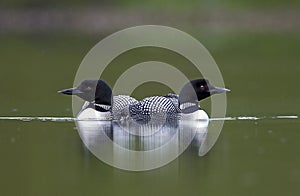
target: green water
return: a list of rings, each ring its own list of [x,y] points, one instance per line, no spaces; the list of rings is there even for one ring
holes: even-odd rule
[[[300,191],[300,157],[299,153],[300,125],[297,119],[246,121],[226,121],[218,141],[209,154],[201,158],[192,149],[188,149],[184,154],[167,166],[149,172],[128,172],[113,168],[103,163],[93,156],[83,145],[73,122],[40,122],[0,121],[0,150],[1,154],[0,169],[0,195],[298,195]],[[226,86],[233,91],[227,95],[227,116],[256,116],[299,115],[300,107],[298,99],[300,95],[297,79],[300,72],[299,62],[300,38],[298,34],[211,34],[205,33],[191,34],[196,37],[206,46],[215,59],[222,73]],[[93,37],[78,35],[0,35],[1,90],[0,97],[1,108],[0,116],[72,116],[70,97],[59,95],[56,91],[65,88],[71,87],[78,67],[83,57],[103,36]],[[168,51],[152,48],[144,48],[121,55],[111,63],[111,69],[107,69],[103,77],[112,85],[117,74],[122,73],[115,66],[124,68],[146,60],[155,60],[164,61],[184,69],[190,78],[200,77],[198,73],[189,68],[190,63],[183,58]],[[170,89],[157,83],[147,83],[144,87],[140,87],[134,92],[134,96],[141,98],[149,95],[166,93]],[[202,105],[208,112],[210,101],[206,100]]]
[[[298,152],[299,146],[299,120],[261,120],[259,121],[227,121],[217,143],[211,151],[204,157],[198,157],[196,151],[189,149],[177,159],[166,166],[152,171],[142,172],[126,172],[107,165],[95,158],[83,145],[72,122],[67,122],[0,122],[1,132],[1,151],[2,157],[0,170],[1,174],[1,195],[159,195],[163,194],[168,195],[272,195],[297,195],[300,190],[299,186],[300,180],[300,157]]]

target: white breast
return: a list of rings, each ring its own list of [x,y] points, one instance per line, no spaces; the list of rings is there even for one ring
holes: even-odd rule
[[[208,121],[209,119],[208,115],[207,114],[204,110],[197,110],[197,111],[190,113],[186,114],[182,114],[182,118],[180,119],[185,120],[199,120]]]

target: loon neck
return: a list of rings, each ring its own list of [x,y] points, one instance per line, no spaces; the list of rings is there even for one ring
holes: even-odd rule
[[[192,113],[200,109],[201,109],[198,104],[197,102],[186,102],[181,104],[180,103],[180,108],[182,113],[186,114],[187,113]]]
[[[199,100],[198,97],[197,92],[196,92],[194,87],[193,87],[192,83],[188,82],[190,83],[185,84],[182,88],[179,94],[179,103],[182,105],[187,103],[191,103],[197,105]]]
[[[102,112],[107,112],[111,111],[112,108],[111,105],[98,104],[94,102],[90,102],[89,107],[93,108],[97,111]]]

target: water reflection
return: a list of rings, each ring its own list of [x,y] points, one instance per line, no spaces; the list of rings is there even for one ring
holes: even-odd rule
[[[214,121],[210,122],[206,120],[182,120],[177,122],[172,122],[161,124],[160,123],[154,124],[154,123],[143,125],[131,122],[121,121],[76,121],[79,133],[84,144],[96,157],[110,165],[121,169],[138,171],[143,170],[147,170],[157,168],[167,164],[175,159],[191,145],[196,149],[199,156],[205,155],[211,148],[215,142],[220,132],[214,132],[213,128],[215,123],[220,123],[220,121]]]

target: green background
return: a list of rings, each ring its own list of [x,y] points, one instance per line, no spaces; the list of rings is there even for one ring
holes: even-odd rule
[[[255,121],[226,121],[220,136],[214,148],[205,157],[198,157],[192,147],[170,164],[156,170],[145,172],[129,172],[120,170],[107,165],[95,158],[83,145],[73,122],[42,122],[0,121],[0,195],[157,195],[299,195],[300,189],[299,120],[271,119]],[[299,29],[296,25],[289,30],[260,29],[254,26],[252,31],[236,28],[226,31],[184,25],[179,28],[198,39],[210,52],[221,70],[226,87],[232,90],[227,96],[227,116],[256,116],[299,115],[300,108],[299,99],[300,94],[298,78],[300,71],[300,42]],[[85,55],[97,42],[118,29],[88,34],[81,31],[47,31],[47,27],[41,32],[31,33],[8,29],[3,27],[0,32],[0,82],[0,116],[72,116],[71,98],[57,94],[57,90],[71,87],[78,67]],[[299,9],[299,1],[239,1],[235,0],[227,1],[162,1],[106,1],[102,2],[94,1],[11,1],[5,0],[0,3],[0,11],[10,10],[19,11],[35,9],[44,12],[51,9],[79,10],[91,6],[106,6],[112,9],[136,11],[140,14],[144,10],[153,10],[167,11],[176,15],[180,13],[197,12],[204,9],[225,9],[251,12],[269,10],[288,13]],[[186,59],[170,51],[154,48],[141,48],[124,53],[115,59],[103,77],[110,83],[121,73],[119,67],[128,67],[147,60],[163,61],[173,65],[185,67],[190,64]],[[133,96],[140,99],[147,96],[168,93],[170,89],[158,83],[147,83],[135,90]],[[210,111],[210,103],[209,99],[200,104],[205,110]],[[200,77],[192,70],[186,70],[191,78]]]

